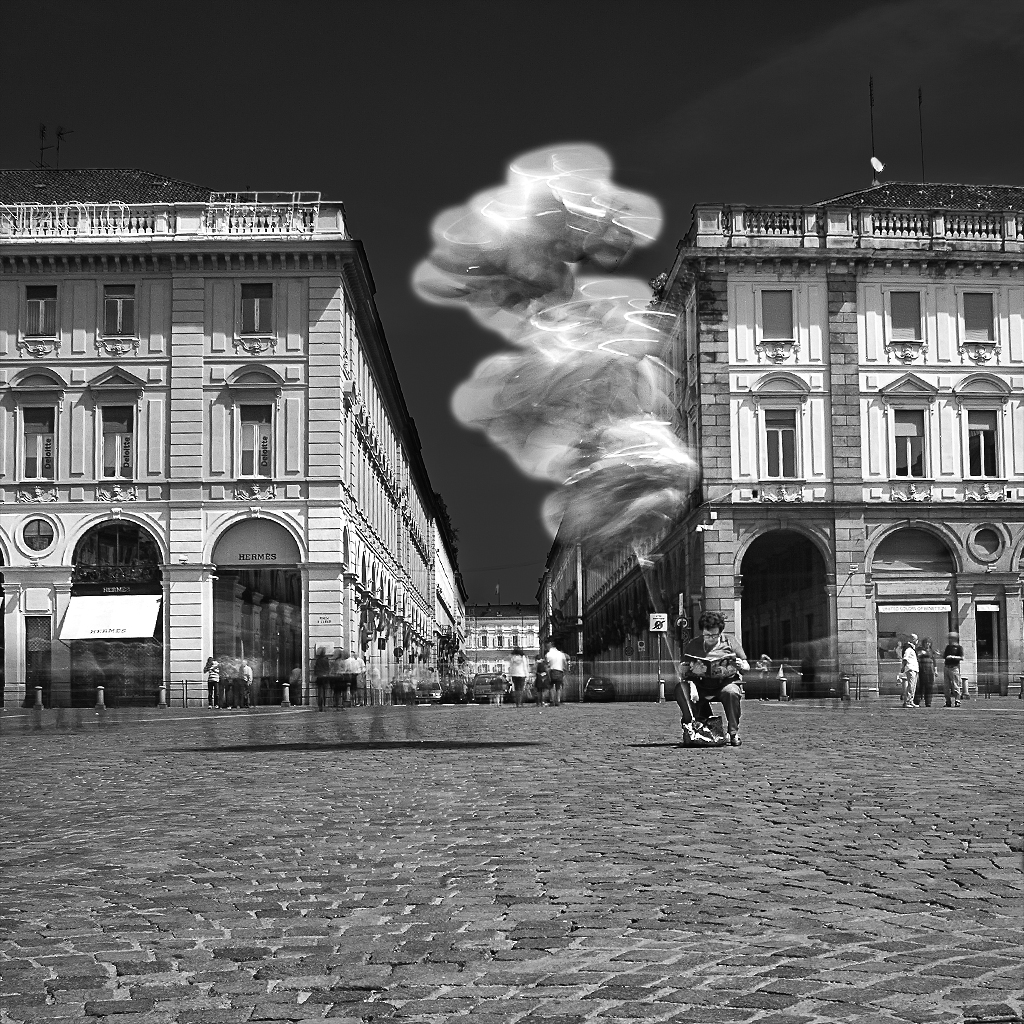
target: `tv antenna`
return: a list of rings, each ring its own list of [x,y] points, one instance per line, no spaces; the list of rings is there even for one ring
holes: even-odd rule
[[[877,176],[884,168],[884,164],[876,157],[875,152],[874,126],[873,115],[874,107],[873,76],[869,76],[869,109],[871,144],[871,158],[870,162],[873,171],[871,183],[872,187],[878,186],[880,183]]]
[[[56,164],[56,168],[59,169],[59,158],[60,144],[67,135],[75,133],[70,129],[66,129],[62,126],[58,126],[56,132],[56,141],[57,139],[55,150]]]
[[[50,167],[45,161],[45,152],[50,149],[54,148],[52,144],[46,144],[46,125],[40,122],[39,127],[39,159],[35,166],[41,169]]]

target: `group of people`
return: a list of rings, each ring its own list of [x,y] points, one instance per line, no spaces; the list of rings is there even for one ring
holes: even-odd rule
[[[926,637],[919,641],[919,635],[912,633],[901,646],[901,666],[899,676],[901,703],[903,708],[931,707],[935,685],[935,668],[938,655],[932,646],[931,638]],[[946,707],[960,707],[963,700],[970,700],[967,679],[961,675],[961,665],[964,655],[957,631],[949,631],[947,644],[943,652],[943,687]]]
[[[333,655],[329,655],[326,647],[319,647],[316,652],[312,669],[318,711],[325,712],[329,700],[334,708],[358,706],[361,701],[362,685],[366,672],[366,664],[363,658],[344,649],[336,648]]]
[[[538,656],[532,667],[521,646],[514,646],[509,665],[509,675],[512,681],[515,704],[517,708],[522,707],[524,701],[526,681],[532,675],[535,700],[537,708],[542,707],[546,700],[553,708],[560,705],[565,672],[568,667],[569,657],[557,647],[554,642],[547,642],[545,654]]]
[[[220,709],[247,708],[252,707],[253,691],[253,669],[246,659],[227,659],[223,662],[210,655],[204,668],[207,680],[208,694],[208,707]]]

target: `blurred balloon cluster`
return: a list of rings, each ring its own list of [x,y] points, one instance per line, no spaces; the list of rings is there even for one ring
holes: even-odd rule
[[[515,349],[483,360],[453,396],[453,410],[463,424],[483,430],[526,474],[562,485],[544,503],[544,520],[553,537],[560,525],[564,539],[585,541],[593,556],[653,531],[671,519],[695,481],[696,464],[671,428],[673,373],[665,361],[674,320],[671,314],[650,309],[650,288],[638,279],[609,277],[636,247],[652,243],[661,227],[661,211],[655,199],[613,184],[610,158],[596,146],[579,144],[540,149],[513,161],[505,185],[476,194],[467,204],[442,212],[433,223],[434,250],[417,268],[412,283],[421,298],[435,303],[464,306],[483,324],[501,334]]]

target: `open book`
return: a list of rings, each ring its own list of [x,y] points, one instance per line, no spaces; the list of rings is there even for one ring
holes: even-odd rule
[[[736,654],[731,651],[712,651],[702,656],[693,654],[683,653],[681,657],[684,669],[690,664],[702,664],[705,668],[707,676],[733,676],[736,672]]]

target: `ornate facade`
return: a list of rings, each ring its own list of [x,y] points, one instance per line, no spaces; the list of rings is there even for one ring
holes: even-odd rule
[[[342,206],[312,193],[221,193],[141,171],[0,171],[0,555],[3,575],[6,702],[32,701],[37,685],[49,704],[93,703],[96,685],[105,685],[107,703],[204,702],[204,660],[214,654],[232,672],[245,659],[254,670],[259,700],[304,699],[309,663],[317,650],[363,650],[373,679],[389,680],[410,660],[430,660],[434,638],[435,498],[373,299],[373,283],[362,245],[348,235]],[[156,598],[150,621],[121,621],[136,595]]]
[[[836,688],[837,672],[847,672],[869,694],[895,688],[897,641],[913,631],[942,650],[949,629],[958,630],[967,655],[964,673],[984,686],[1004,689],[1024,672],[1024,613],[1021,590],[1024,567],[1024,188],[891,184],[804,208],[698,207],[671,270],[654,282],[658,307],[676,313],[677,429],[700,459],[702,478],[674,525],[643,548],[585,573],[585,651],[596,667],[632,659],[648,610],[668,610],[689,628],[702,609],[721,611],[750,654],[798,663],[809,691]]]

